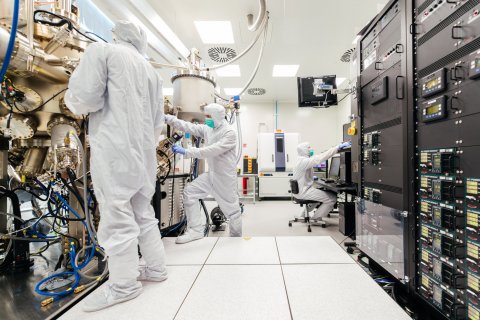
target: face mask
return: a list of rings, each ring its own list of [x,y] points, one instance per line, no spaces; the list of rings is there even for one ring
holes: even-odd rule
[[[312,156],[314,155],[314,150],[312,149],[309,150],[309,155]]]
[[[205,118],[205,123],[204,121],[205,125],[207,125],[209,127],[214,128],[215,126],[214,120],[210,118]]]

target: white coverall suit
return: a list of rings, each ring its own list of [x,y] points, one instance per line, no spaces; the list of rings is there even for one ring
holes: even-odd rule
[[[210,114],[216,126],[212,128],[203,124],[195,124],[180,120],[173,116],[166,115],[166,123],[177,129],[205,139],[205,146],[201,148],[186,148],[185,158],[191,158],[206,159],[208,164],[208,172],[202,174],[184,189],[184,207],[187,218],[187,229],[184,235],[177,238],[177,243],[183,243],[203,238],[206,221],[205,215],[201,212],[199,200],[210,195],[214,197],[222,211],[229,220],[230,236],[238,237],[242,235],[241,213],[239,204],[236,167],[237,157],[236,151],[237,137],[236,131],[231,127],[225,119],[225,112],[224,107],[217,104],[211,104],[205,107],[205,114]]]
[[[308,142],[305,142],[298,145],[297,148],[298,155],[297,164],[293,172],[293,179],[298,182],[299,194],[294,196],[295,198],[305,200],[311,200],[321,202],[322,204],[315,212],[312,218],[315,220],[325,217],[333,209],[336,202],[336,194],[320,190],[314,187],[313,186],[313,167],[329,159],[338,152],[338,147],[334,147],[325,152],[318,155],[310,156],[310,146]]]
[[[98,200],[101,219],[98,234],[99,243],[105,250],[108,257],[111,301],[97,303],[113,304],[120,300],[135,297],[141,292],[141,283],[136,280],[139,275],[137,243],[139,244],[142,255],[145,260],[147,277],[166,280],[165,254],[158,227],[158,221],[155,217],[151,201],[155,188],[157,162],[156,157],[156,147],[164,122],[162,86],[162,79],[144,57],[147,44],[146,33],[135,25],[125,21],[119,21],[114,30],[115,44],[93,43],[87,49],[69,82],[69,88],[65,96],[66,105],[75,114],[89,114],[89,140],[91,148],[90,167],[95,193]],[[93,311],[103,308],[98,304],[85,311]]]

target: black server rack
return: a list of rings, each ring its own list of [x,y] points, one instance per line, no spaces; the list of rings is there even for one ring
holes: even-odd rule
[[[356,101],[352,106],[352,112],[359,130],[358,150],[352,149],[352,179],[357,183],[360,199],[356,205],[356,226],[357,244],[361,251],[405,285],[408,290],[415,275],[415,244],[414,187],[414,131],[412,43],[409,26],[412,22],[412,1],[398,0],[389,2],[382,11],[363,32],[357,46],[357,53],[359,78]],[[354,160],[360,163],[360,178],[355,173]]]
[[[477,79],[480,75],[480,0],[416,0],[414,4],[414,23],[411,27],[414,40],[414,52],[416,89],[415,112],[417,126],[416,130],[417,178],[416,182],[418,230],[417,237],[418,245],[416,250],[418,266],[415,286],[418,293],[448,319],[480,319],[480,165],[480,134],[477,128],[480,122],[480,83]]]

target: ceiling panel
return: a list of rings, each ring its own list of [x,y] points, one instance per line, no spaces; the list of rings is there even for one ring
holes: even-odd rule
[[[352,47],[352,41],[359,30],[372,19],[377,12],[387,1],[383,0],[342,0],[338,1],[316,0],[271,0],[266,3],[270,14],[269,37],[262,62],[257,76],[250,87],[266,88],[267,93],[262,96],[250,96],[246,94],[241,98],[245,101],[297,101],[296,78],[272,78],[273,64],[300,64],[298,76],[311,76],[329,74],[335,74],[339,77],[348,78],[349,65],[340,61],[342,54]],[[225,1],[221,0],[146,0],[156,11],[188,48],[198,48],[207,66],[217,64],[208,57],[208,50],[216,45],[204,45],[195,29],[194,20],[228,20],[232,22],[235,43],[231,45],[219,45],[231,48],[240,53],[253,39],[254,34],[248,31],[246,15],[250,13],[257,14],[258,8],[258,0]],[[238,62],[241,69],[241,78],[218,78],[218,84],[223,88],[242,88],[250,76],[258,57],[259,43],[252,51]],[[94,2],[112,18],[126,18],[125,10],[131,12],[151,28],[153,28],[140,12],[135,11],[128,0],[98,0]],[[165,86],[171,86],[170,79],[172,70],[162,70],[161,73],[165,81]],[[152,57],[159,56],[152,52]]]

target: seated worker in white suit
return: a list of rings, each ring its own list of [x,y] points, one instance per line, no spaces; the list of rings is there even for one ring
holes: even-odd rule
[[[318,165],[334,156],[338,151],[351,146],[351,142],[346,142],[332,148],[318,155],[313,155],[313,151],[308,142],[303,142],[297,146],[298,157],[296,166],[293,172],[293,179],[298,182],[299,193],[294,197],[301,200],[308,200],[317,201],[322,203],[318,209],[314,213],[312,219],[319,221],[329,213],[333,209],[336,202],[336,195],[335,193],[323,191],[316,188],[313,185],[314,178],[313,171],[314,166]]]

